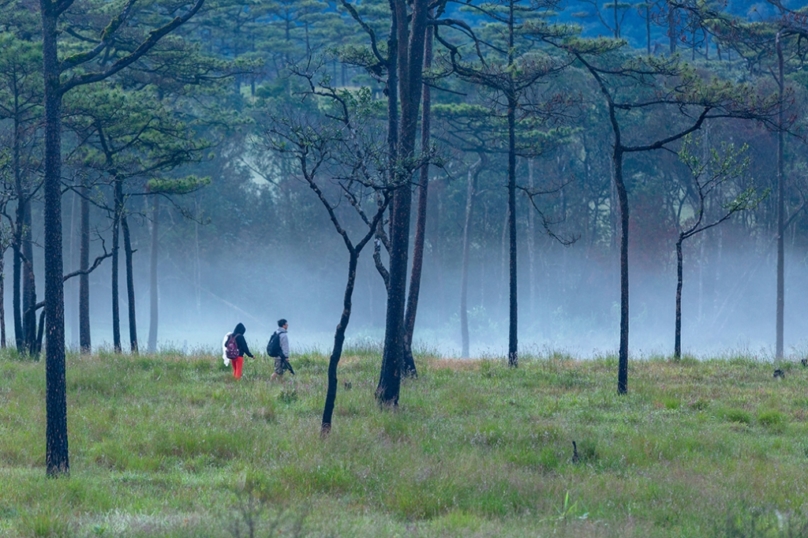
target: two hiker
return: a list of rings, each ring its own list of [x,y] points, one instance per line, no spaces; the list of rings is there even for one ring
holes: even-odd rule
[[[226,334],[222,343],[223,353],[223,359],[225,366],[232,365],[234,378],[239,380],[242,376],[243,360],[244,355],[254,358],[244,338],[245,327],[242,323],[238,323],[233,332]],[[281,378],[287,368],[294,376],[294,371],[288,360],[289,356],[289,348],[287,332],[288,324],[287,319],[279,319],[278,328],[270,339],[267,348],[267,354],[275,360],[274,369],[271,380]]]

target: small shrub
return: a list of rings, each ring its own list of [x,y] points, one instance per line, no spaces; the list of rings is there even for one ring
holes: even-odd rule
[[[730,422],[734,422],[744,424],[751,424],[752,420],[750,413],[744,410],[740,409],[725,409],[722,413],[722,417],[726,420]]]
[[[776,410],[764,410],[759,413],[757,419],[758,423],[763,426],[769,428],[775,428],[782,427],[785,422],[785,418],[783,414]]]

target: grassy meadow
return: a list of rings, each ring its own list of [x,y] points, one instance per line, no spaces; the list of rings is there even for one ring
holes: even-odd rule
[[[503,360],[462,361],[417,356],[420,378],[403,383],[399,410],[379,410],[373,399],[380,360],[377,350],[354,349],[343,358],[332,434],[326,440],[319,437],[328,356],[312,352],[291,358],[298,375],[280,384],[270,384],[271,359],[246,360],[244,378],[237,383],[216,355],[69,355],[67,375],[71,477],[57,480],[45,478],[44,364],[4,355],[0,359],[0,536],[124,536],[128,537],[347,536],[786,537],[808,536],[808,368],[787,362],[783,381],[772,377],[773,364],[742,356],[703,361],[635,360],[629,366],[629,395],[616,395],[616,357],[583,361],[556,355],[522,359],[518,369],[509,369]],[[572,440],[578,443],[579,461],[573,462]]]

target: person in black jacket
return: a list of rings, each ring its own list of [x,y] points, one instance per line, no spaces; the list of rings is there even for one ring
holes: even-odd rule
[[[245,339],[244,334],[246,330],[244,325],[242,323],[238,323],[231,335],[235,336],[235,341],[238,348],[239,356],[231,360],[235,380],[236,379],[240,379],[242,376],[243,356],[245,355],[251,358],[255,358],[250,351]]]

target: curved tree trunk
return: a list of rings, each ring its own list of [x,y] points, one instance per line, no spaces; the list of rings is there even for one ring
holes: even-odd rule
[[[327,390],[321,426],[321,435],[326,435],[330,432],[338,385],[337,370],[343,347],[347,327],[350,320],[352,305],[352,295],[355,283],[358,255],[355,250],[350,250],[348,276],[344,293],[343,311],[335,331],[333,350],[329,360]]]

